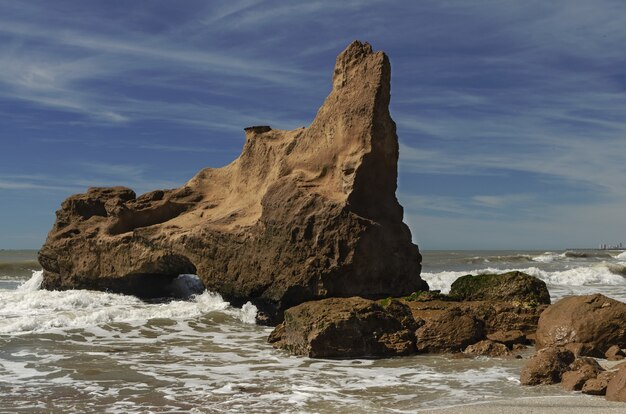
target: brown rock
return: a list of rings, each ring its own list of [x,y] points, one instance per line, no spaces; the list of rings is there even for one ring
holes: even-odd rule
[[[481,300],[503,301],[533,304],[550,304],[550,296],[547,288],[545,282],[535,277],[519,271],[513,271],[502,274],[482,274],[474,276],[470,275],[463,276],[454,281],[451,286],[450,296],[456,297],[462,300],[470,300],[474,301]]]
[[[483,323],[470,313],[464,312],[461,308],[455,307],[444,311],[427,320],[417,320],[418,324],[422,321],[422,326],[415,333],[417,340],[417,348],[418,352],[438,353],[439,352],[456,352],[460,351],[484,338],[484,330]]]
[[[511,352],[509,350],[506,345],[496,342],[489,340],[484,340],[468,346],[463,352],[465,354],[471,356],[479,356],[500,357],[511,356]]]
[[[518,329],[513,330],[503,331],[501,330],[487,335],[487,339],[496,342],[501,343],[511,348],[516,344],[525,344],[529,343],[526,337],[525,333]]]
[[[563,348],[545,348],[540,350],[530,359],[527,362],[521,371],[520,382],[524,385],[553,384],[560,382],[563,374],[574,360],[574,355],[569,351]]]
[[[626,355],[620,347],[616,345],[614,345],[610,347],[609,348],[605,353],[606,358],[611,361],[621,360],[625,358],[626,356]]]
[[[598,294],[592,295],[567,297],[550,306],[542,313],[538,323],[537,336],[537,348],[563,346],[570,343],[580,343],[583,347],[581,351],[585,355],[603,357],[605,352],[614,344],[622,348],[626,348],[626,304]]]
[[[584,384],[589,380],[597,377],[598,374],[604,370],[595,359],[587,357],[581,357],[583,358],[578,358],[568,367],[569,371],[563,372],[561,383],[562,388],[571,391],[577,391],[582,389]]]
[[[478,322],[478,325],[482,325],[482,333],[473,339],[474,343],[484,339],[486,335],[492,335],[506,341],[516,340],[517,331],[522,332],[523,336],[520,340],[525,343],[529,342],[527,338],[535,332],[538,319],[541,312],[546,306],[528,307],[518,303],[487,301],[454,302],[438,300],[427,302],[407,302],[415,320],[425,324],[430,321],[436,325],[435,321],[448,311],[454,309]],[[434,347],[432,351],[427,347],[422,351],[426,352],[445,352],[465,349],[458,346],[458,342],[454,334],[449,333],[445,334],[443,330],[440,335],[435,334],[438,338],[439,345]],[[447,337],[454,341],[448,346],[443,346]],[[473,342],[464,342],[469,345]]]
[[[68,197],[57,213],[57,220],[38,256],[44,270],[44,286],[49,289],[89,288],[102,289],[148,297],[168,295],[166,285],[180,273],[196,273],[208,289],[220,293],[235,305],[251,300],[266,314],[281,316],[280,310],[312,299],[358,295],[370,298],[406,295],[429,287],[420,277],[421,257],[408,228],[403,222],[403,210],[396,198],[398,143],[395,124],[389,115],[390,85],[390,63],[384,52],[373,52],[369,44],[355,41],[338,56],[333,77],[333,89],[310,126],[292,131],[274,130],[266,126],[246,128],[246,141],[240,157],[224,168],[203,170],[178,189],[151,192],[136,198],[133,191],[124,187],[88,189],[87,193]]]
[[[270,336],[269,341],[274,347],[287,350],[293,354],[317,358],[339,358],[384,357],[410,354],[415,352],[415,337],[412,330],[415,326],[408,307],[398,302],[386,308],[373,301],[357,297],[350,298],[330,298],[317,301],[306,302],[285,311],[283,322],[276,327]]]
[[[585,394],[594,395],[605,395],[609,381],[618,373],[615,371],[605,371],[598,374],[596,378],[592,378],[586,381],[583,386],[581,391]]]
[[[613,377],[608,383],[606,391],[606,399],[611,401],[615,401],[626,402],[626,368],[620,368],[617,372]]]

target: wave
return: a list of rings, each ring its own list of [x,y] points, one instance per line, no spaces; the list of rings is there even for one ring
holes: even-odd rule
[[[564,255],[563,254],[559,254],[552,252],[546,252],[542,254],[537,256],[532,257],[532,261],[542,263],[551,263],[564,257]]]
[[[133,296],[85,290],[51,291],[39,289],[43,278],[43,271],[35,271],[30,279],[21,284],[16,290],[0,292],[0,334],[20,334],[49,331],[55,329],[75,328],[112,323],[130,323],[146,321],[158,318],[178,319],[199,317],[212,312],[218,312],[239,320],[244,323],[255,324],[257,308],[248,302],[240,309],[233,307],[218,294],[208,291],[192,296],[190,300],[176,300],[166,303],[146,303]],[[187,284],[190,278],[181,278],[182,283]]]
[[[466,259],[466,262],[471,264],[486,263],[493,263],[516,262],[529,262],[533,261],[533,257],[529,255],[519,254],[513,255],[489,256],[484,257],[480,256],[477,256]]]
[[[626,251],[625,251],[621,253],[616,256],[615,258],[622,260],[626,260]]]
[[[566,251],[563,255],[568,258],[612,258],[613,256],[607,252],[599,251]]]
[[[37,260],[21,260],[23,261],[5,262],[7,261],[0,262],[0,277],[28,277],[34,271],[41,270],[41,266]]]
[[[611,263],[607,263],[606,265],[610,272],[623,277],[626,277],[626,265],[620,264]]]
[[[517,270],[531,275],[543,280],[549,285],[576,286],[611,285],[624,285],[626,282],[626,266],[619,265],[608,263],[602,263],[597,265],[586,267],[579,267],[558,271],[551,271],[543,270],[537,267],[533,267],[513,269],[486,268],[469,271],[447,271],[435,273],[430,273],[426,272],[422,273],[422,278],[427,281],[432,290],[440,290],[444,293],[449,293],[451,284],[458,278],[468,274],[476,275],[479,274],[493,274],[504,273]]]

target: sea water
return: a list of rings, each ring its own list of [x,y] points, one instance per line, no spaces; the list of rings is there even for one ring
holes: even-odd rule
[[[254,325],[256,309],[249,303],[240,309],[230,306],[216,293],[204,292],[193,295],[187,300],[174,300],[163,303],[148,303],[131,296],[81,290],[60,292],[40,290],[42,275],[32,251],[0,251],[0,413],[99,412],[117,413],[328,412],[425,412],[437,407],[511,398],[569,394],[556,387],[521,387],[518,380],[523,360],[494,358],[458,359],[448,356],[423,355],[379,360],[319,360],[293,357],[266,344],[271,328]],[[467,274],[521,270],[545,280],[554,301],[566,295],[599,292],[626,302],[626,255],[622,251],[585,251],[526,252],[512,251],[428,251],[423,253],[423,277],[433,288],[446,292],[457,277]],[[181,289],[198,287],[194,275],[182,275],[179,280]]]

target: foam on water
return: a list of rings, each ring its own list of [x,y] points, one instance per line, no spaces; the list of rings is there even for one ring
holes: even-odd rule
[[[479,274],[503,273],[513,271],[521,271],[537,277],[548,283],[548,287],[560,285],[569,286],[587,286],[592,287],[596,285],[625,286],[626,282],[625,276],[626,270],[624,266],[604,262],[589,266],[575,267],[570,269],[549,271],[541,269],[537,267],[515,268],[494,268],[490,267],[468,271],[446,271],[434,273],[422,272],[422,278],[427,281],[431,289],[441,290],[444,293],[449,293],[451,284],[458,278],[468,274],[476,275]]]
[[[39,290],[43,274],[37,271],[30,280],[0,291],[0,390],[4,409],[19,412],[97,412],[124,413],[147,412],[294,412],[414,412],[435,407],[514,397],[538,397],[545,394],[566,393],[558,388],[520,387],[517,380],[523,361],[512,359],[457,359],[436,355],[425,355],[377,360],[316,360],[292,357],[266,343],[271,328],[254,325],[256,308],[248,303],[240,309],[233,308],[217,294],[205,292],[194,275],[182,275],[173,282],[181,296],[191,296],[187,301],[178,300],[165,303],[147,303],[131,296],[81,290],[59,292]],[[466,271],[469,262],[461,256],[458,267],[445,266],[423,274],[433,289],[447,290],[457,277],[470,273],[499,273],[516,268],[547,280],[550,291],[561,295],[577,283],[583,289],[607,286],[615,290],[618,282],[624,283],[618,259],[575,258],[556,253],[472,252],[467,255],[476,261],[470,267],[497,266]],[[448,260],[456,254],[444,254],[443,260]],[[553,255],[553,261],[542,259]]]
[[[625,251],[621,253],[616,256],[617,259],[622,260],[626,260],[626,251]]]
[[[231,307],[219,294],[206,291],[193,296],[188,300],[175,300],[166,303],[148,304],[132,296],[85,290],[51,291],[39,289],[43,278],[43,271],[35,271],[30,279],[19,286],[16,290],[0,291],[0,334],[22,334],[36,332],[44,332],[51,329],[64,328],[76,328],[111,323],[141,321],[159,318],[173,319],[197,317],[210,312],[220,312],[243,322],[255,324],[257,308],[249,302],[240,309]],[[180,279],[180,289],[195,289],[199,286],[194,282],[192,277],[187,276]]]

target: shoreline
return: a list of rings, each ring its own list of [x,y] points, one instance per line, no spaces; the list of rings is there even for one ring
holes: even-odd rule
[[[578,414],[597,414],[624,413],[624,403],[608,401],[603,398],[578,393],[566,396],[520,397],[489,401],[447,406],[438,408],[418,409],[414,411],[418,413],[453,414],[499,414],[503,413],[512,414],[570,414],[574,412]]]

